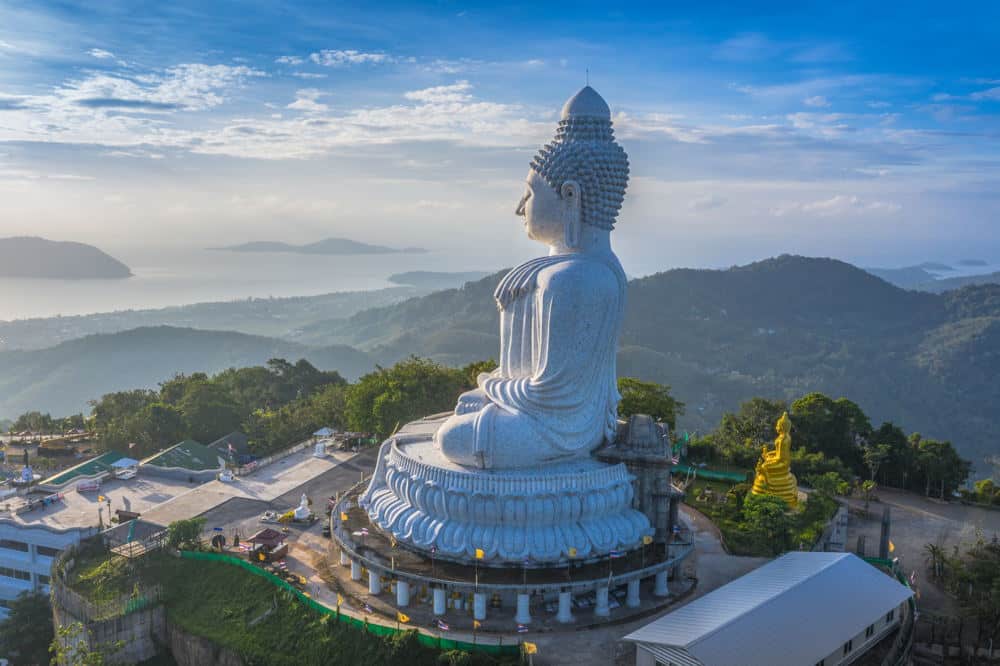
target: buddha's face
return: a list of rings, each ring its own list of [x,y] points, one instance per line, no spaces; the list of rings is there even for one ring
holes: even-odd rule
[[[564,205],[559,195],[544,179],[531,169],[527,178],[527,185],[525,193],[518,205],[516,215],[523,216],[527,234],[531,239],[551,245],[563,240],[565,222]]]

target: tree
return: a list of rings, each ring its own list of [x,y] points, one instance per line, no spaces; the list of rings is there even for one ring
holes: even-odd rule
[[[811,451],[823,452],[828,458],[838,458],[846,465],[855,470],[861,469],[862,463],[859,443],[869,439],[872,431],[870,421],[858,405],[845,398],[833,399],[821,393],[811,393],[792,403],[793,440]]]
[[[235,402],[222,387],[207,380],[200,380],[189,383],[177,406],[184,418],[189,436],[203,443],[212,441],[225,434],[237,429],[240,425],[242,419]]]
[[[135,429],[140,434],[137,438],[141,449],[133,453],[137,455],[148,455],[173,444],[183,439],[186,429],[182,413],[175,406],[162,402],[157,402],[148,405],[139,412]]]
[[[774,554],[777,555],[786,549],[791,522],[788,512],[788,506],[782,499],[771,495],[748,495],[745,500],[743,506],[744,527],[770,543]]]
[[[889,445],[885,444],[877,444],[865,443],[862,448],[862,455],[865,466],[870,470],[870,479],[874,481],[878,470],[883,461],[888,458],[890,451]]]
[[[198,518],[185,519],[174,521],[168,525],[167,536],[167,543],[170,547],[177,548],[184,546],[196,545],[200,543],[202,532],[206,524],[206,520],[203,516]]]
[[[878,429],[873,432],[870,439],[885,445],[888,449],[887,455],[879,467],[879,483],[900,488],[907,488],[914,471],[914,455],[905,433],[901,428],[890,422],[883,422]]]
[[[30,411],[17,417],[12,427],[14,432],[28,431],[41,434],[50,434],[56,431],[56,423],[50,414],[36,411]]]
[[[676,419],[678,415],[683,414],[684,404],[670,396],[670,386],[644,381],[630,377],[620,377],[617,381],[621,399],[618,406],[619,417],[626,418],[634,414],[647,414],[655,420],[665,422],[672,432],[676,427]]]
[[[125,642],[121,640],[111,643],[92,645],[90,633],[79,621],[64,627],[59,627],[48,649],[53,656],[52,663],[62,666],[105,666],[110,663],[110,658],[125,647]]]
[[[713,442],[723,458],[728,462],[745,467],[752,467],[760,454],[761,446],[775,439],[775,423],[788,408],[784,401],[755,397],[750,400],[741,403],[738,412],[724,414],[717,429],[712,435]]]
[[[454,409],[459,393],[468,388],[463,370],[448,368],[429,360],[411,357],[389,368],[378,367],[375,371],[364,376],[347,389],[345,411],[348,427],[356,431],[375,433],[380,436],[387,436],[397,427],[422,416]]]
[[[865,514],[866,518],[869,517],[869,509],[871,496],[876,486],[875,482],[872,480],[864,480],[861,485],[861,489],[864,495],[865,505]]]
[[[823,474],[810,477],[809,482],[816,491],[832,498],[838,495],[844,495],[848,491],[849,485],[840,475],[835,472],[827,472]]]
[[[931,488],[936,486],[941,500],[965,482],[971,470],[971,463],[961,458],[950,442],[924,438],[918,432],[910,435],[910,444],[914,447],[917,472],[924,482],[925,495],[930,496]]]
[[[48,662],[49,647],[54,635],[52,619],[52,609],[47,596],[31,592],[22,592],[19,596],[8,604],[8,615],[0,623],[0,653],[12,658],[16,664],[44,664]]]

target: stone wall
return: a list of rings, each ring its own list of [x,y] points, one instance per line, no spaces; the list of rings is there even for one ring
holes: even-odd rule
[[[221,647],[209,639],[192,635],[168,622],[166,626],[166,643],[170,650],[174,659],[179,666],[244,666],[242,659],[231,649]]]
[[[124,644],[123,648],[109,659],[110,663],[134,664],[151,658],[157,654],[166,632],[165,610],[162,605],[134,612],[110,619],[86,622],[85,618],[77,617],[55,602],[53,606],[53,619],[57,626],[66,626],[79,622],[87,628],[88,634],[80,639],[87,641],[90,647],[112,644],[121,640]]]

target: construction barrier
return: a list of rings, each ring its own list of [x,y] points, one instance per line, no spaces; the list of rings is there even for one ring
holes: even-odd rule
[[[286,581],[247,561],[227,554],[196,551],[181,551],[181,558],[218,562],[240,567],[252,574],[264,578],[277,587],[289,592],[305,605],[319,613],[329,616],[352,627],[379,636],[387,636],[411,630],[370,623],[365,619],[358,619],[341,613],[335,608],[330,608],[309,597]],[[434,636],[418,631],[418,639],[422,645],[443,650],[457,650],[507,656],[516,656],[520,654],[520,648],[518,644],[510,645],[476,644],[448,639],[441,636]]]

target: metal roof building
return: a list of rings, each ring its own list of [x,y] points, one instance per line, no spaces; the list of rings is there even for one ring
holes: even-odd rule
[[[637,666],[833,666],[850,663],[899,625],[903,613],[902,604],[912,596],[912,590],[852,554],[827,552],[790,552],[629,634],[624,640],[637,643]]]

